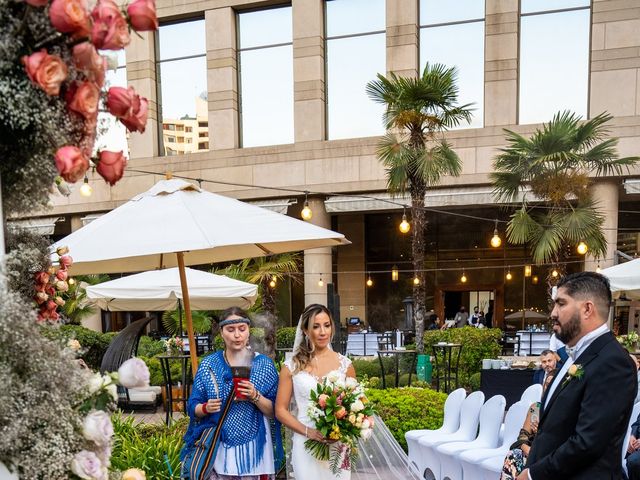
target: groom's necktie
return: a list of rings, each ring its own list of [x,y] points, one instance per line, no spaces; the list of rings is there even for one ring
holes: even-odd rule
[[[571,359],[574,360],[575,360],[575,356],[577,352],[577,348],[576,346],[572,347],[566,346],[565,348],[566,352]]]

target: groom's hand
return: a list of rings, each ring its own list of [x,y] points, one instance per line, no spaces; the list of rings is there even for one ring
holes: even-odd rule
[[[516,480],[529,480],[528,471],[528,469],[524,469],[518,476]]]

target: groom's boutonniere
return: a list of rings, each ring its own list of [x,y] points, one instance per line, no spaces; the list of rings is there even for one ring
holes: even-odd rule
[[[563,386],[567,384],[572,378],[581,379],[584,374],[584,370],[581,364],[572,364],[569,368],[567,372],[567,376],[563,382]]]

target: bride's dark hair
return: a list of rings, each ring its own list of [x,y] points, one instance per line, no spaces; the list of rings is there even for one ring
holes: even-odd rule
[[[292,359],[293,360],[294,372],[304,370],[309,364],[315,348],[312,342],[310,342],[306,334],[309,329],[309,327],[316,315],[323,313],[327,314],[331,322],[331,342],[335,333],[335,323],[329,310],[326,306],[319,304],[311,304],[305,308],[299,319],[299,326],[301,329],[303,334],[303,338],[300,344],[297,352]]]

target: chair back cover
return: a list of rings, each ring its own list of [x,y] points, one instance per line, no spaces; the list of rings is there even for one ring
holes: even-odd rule
[[[443,433],[451,433],[457,431],[460,425],[461,411],[463,402],[466,397],[466,392],[464,388],[459,388],[450,393],[445,402],[444,407],[444,418],[442,428],[439,430]]]
[[[478,448],[492,448],[498,446],[499,433],[503,418],[506,404],[506,398],[502,395],[493,395],[482,407],[480,412],[479,431],[477,441],[483,446]]]

